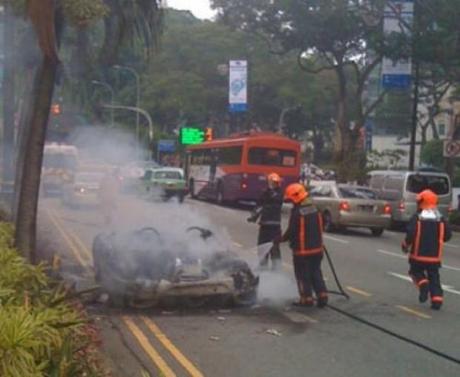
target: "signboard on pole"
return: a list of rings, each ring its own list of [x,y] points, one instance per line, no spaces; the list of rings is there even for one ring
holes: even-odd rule
[[[408,27],[412,25],[414,13],[414,4],[413,0],[390,0],[385,7],[384,16],[384,33],[388,35],[394,33],[401,33],[410,34],[411,32]],[[410,87],[412,74],[412,66],[410,58],[393,60],[387,57],[384,57],[382,63],[382,86],[386,89],[406,89]]]
[[[203,143],[205,140],[205,132],[202,128],[194,127],[182,127],[180,130],[180,143],[183,145],[191,145]]]
[[[247,111],[247,100],[248,64],[246,60],[231,60],[229,63],[229,111],[233,113],[243,112]]]
[[[444,157],[449,158],[460,157],[460,141],[458,140],[445,140],[444,142],[443,155]]]
[[[176,150],[176,144],[175,140],[159,140],[158,143],[158,151],[161,152],[170,153],[174,153]]]

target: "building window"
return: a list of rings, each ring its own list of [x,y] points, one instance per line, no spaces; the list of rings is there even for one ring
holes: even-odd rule
[[[446,134],[445,125],[446,124],[439,124],[438,128],[438,132],[440,136],[444,136]]]

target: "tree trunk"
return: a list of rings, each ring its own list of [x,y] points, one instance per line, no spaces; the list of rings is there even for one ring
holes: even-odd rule
[[[15,132],[15,61],[14,53],[15,49],[14,45],[15,35],[15,24],[12,12],[11,5],[5,4],[4,41],[5,55],[3,85],[2,83],[3,98],[3,172],[2,176],[3,182],[12,182],[14,178],[14,154]]]
[[[29,125],[32,117],[33,105],[33,93],[29,90],[23,94],[23,104],[20,116],[18,133],[16,147],[16,160],[15,183],[15,194],[13,206],[13,220],[16,224],[17,219],[21,186],[21,182],[25,156],[25,153],[27,149],[27,144],[30,126]],[[28,88],[34,88],[34,79],[35,69],[29,69],[26,74],[25,85]]]
[[[25,258],[34,263],[37,262],[35,251],[36,235],[36,228],[41,171],[44,145],[46,137],[46,133],[50,109],[55,83],[58,64],[57,60],[44,56],[41,65],[36,74],[33,90],[33,104],[30,121],[26,126],[25,143],[26,147],[22,169],[22,174],[15,234],[15,245]]]

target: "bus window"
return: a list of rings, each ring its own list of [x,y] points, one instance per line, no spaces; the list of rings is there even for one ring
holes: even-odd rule
[[[191,165],[210,165],[212,157],[211,155],[211,151],[203,149],[204,150],[194,150],[191,154]]]
[[[296,164],[296,151],[267,148],[250,148],[248,156],[248,163],[251,165],[264,165],[271,166],[290,167],[294,167]]]
[[[238,146],[240,147],[232,147],[222,148],[218,150],[219,160],[219,165],[240,165],[241,163],[242,151],[242,147]]]

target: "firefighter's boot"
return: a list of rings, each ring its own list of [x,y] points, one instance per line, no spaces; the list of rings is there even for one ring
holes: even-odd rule
[[[317,299],[317,307],[319,308],[323,308],[327,306],[328,302],[328,296],[326,292],[321,292],[323,293],[320,293]]]
[[[428,282],[426,282],[419,285],[419,301],[420,303],[424,303],[428,300],[429,292],[429,286]]]

